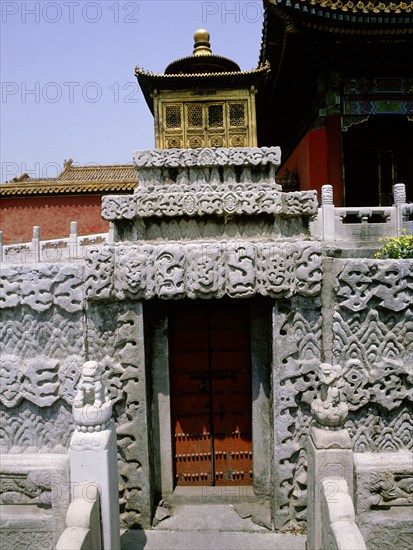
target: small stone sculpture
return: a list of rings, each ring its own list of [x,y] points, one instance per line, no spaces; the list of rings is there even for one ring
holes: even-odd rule
[[[77,393],[73,405],[73,415],[79,431],[89,432],[100,431],[108,426],[112,412],[112,404],[106,388],[102,382],[102,371],[97,361],[88,361],[83,364],[81,377],[77,389]]]
[[[319,366],[319,379],[321,383],[321,387],[319,395],[314,401],[311,406],[312,414],[319,428],[328,430],[332,429],[334,430],[341,429],[348,414],[348,407],[346,403],[341,400],[339,388],[342,374],[342,368],[338,365],[332,365],[328,363],[321,363]]]

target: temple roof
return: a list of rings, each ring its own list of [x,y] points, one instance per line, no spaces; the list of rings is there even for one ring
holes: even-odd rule
[[[270,145],[276,143],[281,146],[285,159],[291,153],[308,130],[316,124],[317,117],[322,116],[319,110],[325,100],[324,89],[333,78],[373,77],[402,77],[410,82],[412,74],[413,38],[413,2],[391,2],[387,0],[264,0],[265,11],[260,58],[261,64],[268,60],[271,64],[271,73],[257,95],[257,114],[258,140],[260,145]]]
[[[237,63],[227,58],[213,54],[210,48],[208,31],[201,29],[194,33],[195,42],[193,55],[181,58],[170,63],[166,68],[164,73],[153,73],[137,66],[135,70],[135,74],[150,109],[153,114],[153,104],[152,91],[158,90],[193,89],[199,88],[204,89],[208,87],[224,89],[246,87],[257,84],[266,78],[270,70],[269,62],[264,62],[254,69],[242,71]]]
[[[413,5],[412,1],[382,0],[264,0],[265,5],[279,12],[287,20],[291,20],[286,24],[293,25],[293,20],[297,24],[296,18],[302,18],[302,23],[315,27],[323,26],[331,32],[341,32],[334,25],[342,23],[357,26],[361,24],[376,25],[408,25],[412,23],[413,17]],[[323,25],[322,19],[326,20]]]
[[[71,194],[77,194],[111,192],[131,192],[138,184],[137,172],[132,164],[121,165],[73,166],[73,160],[64,162],[64,170],[55,178],[32,178],[26,173],[14,178],[12,182],[0,185],[0,196],[42,195]]]

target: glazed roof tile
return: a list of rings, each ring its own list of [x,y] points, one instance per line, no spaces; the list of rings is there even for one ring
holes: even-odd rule
[[[138,179],[136,170],[132,164],[122,165],[107,165],[73,166],[72,161],[65,162],[63,171],[55,178],[31,178],[28,174],[24,174],[11,182],[0,185],[0,196],[11,196],[72,193],[73,194],[84,193],[90,193],[120,191],[132,191],[138,184]]]
[[[302,20],[311,18],[322,19],[338,24],[342,23],[356,27],[360,25],[369,25],[390,27],[403,25],[411,26],[413,14],[413,0],[406,1],[378,0],[264,0],[267,7],[277,13],[282,19],[290,17],[294,18],[299,16]],[[412,28],[407,28],[405,32],[413,32]]]
[[[270,3],[281,5],[295,9],[311,12],[311,7],[318,6],[336,11],[368,14],[382,14],[395,13],[400,14],[413,12],[413,2],[409,1],[377,0],[273,0]]]
[[[251,75],[266,73],[270,71],[270,67],[268,61],[254,69],[246,71],[211,72],[207,73],[180,73],[174,74],[154,73],[150,71],[147,71],[137,66],[135,70],[135,75],[162,79],[169,80],[167,79],[182,78],[207,78],[238,77],[243,77]]]

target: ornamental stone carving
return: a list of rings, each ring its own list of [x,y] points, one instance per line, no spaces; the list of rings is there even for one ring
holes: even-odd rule
[[[187,276],[188,298],[222,298],[225,294],[225,255],[221,253],[221,248],[212,243],[205,243],[204,246],[192,245],[188,245],[187,264]]]
[[[395,205],[398,206],[406,203],[407,201],[406,190],[406,186],[402,183],[397,183],[399,184],[395,184],[393,188],[394,200]]]
[[[113,281],[114,257],[113,248],[109,246],[93,246],[88,248],[85,259],[85,293],[86,297],[93,298],[107,299],[113,295]]]
[[[176,245],[170,246],[166,245],[155,248],[155,275],[156,293],[160,298],[169,299],[181,298],[185,296],[185,275],[186,259],[184,246],[180,245]]]
[[[128,299],[149,299],[155,296],[164,299],[176,299],[186,297],[212,298],[227,295],[234,298],[244,298],[258,294],[276,297],[290,297],[296,293],[302,296],[315,296],[320,292],[322,277],[321,246],[311,242],[291,243],[261,243],[246,241],[233,242],[202,242],[179,244],[175,243],[156,245],[120,245],[100,249],[100,253],[89,261],[86,274],[90,276],[85,281],[86,295],[90,300]]]
[[[348,406],[342,399],[340,392],[340,385],[342,373],[342,368],[338,365],[331,365],[327,363],[321,363],[319,366],[319,379],[321,385],[319,395],[311,405],[311,410],[313,417],[316,421],[316,425],[321,428],[337,430],[342,428],[348,413]]]
[[[321,203],[323,206],[326,205],[333,205],[333,186],[331,185],[323,185],[321,189]]]
[[[33,264],[31,265],[22,265],[2,266],[0,278],[0,308],[5,309],[22,305],[26,306],[35,312],[42,313],[50,310],[54,305],[70,313],[81,311],[83,306],[83,266],[67,264]]]
[[[134,160],[135,164],[138,168],[147,167],[171,167],[171,168],[183,166],[187,167],[202,166],[224,166],[231,165],[240,166],[249,164],[254,166],[270,164],[277,165],[281,163],[281,152],[279,147],[245,148],[221,148],[174,149],[158,149],[139,151],[134,151]]]
[[[385,471],[383,472],[375,472],[370,475],[370,489],[371,493],[379,495],[380,499],[376,506],[380,508],[387,508],[395,506],[413,506],[413,473]]]
[[[116,298],[121,300],[129,298],[132,299],[140,299],[146,296],[147,298],[151,297],[155,294],[154,283],[155,274],[154,271],[154,265],[152,260],[154,247],[150,245],[143,245],[139,246],[133,245],[128,247],[124,247],[118,250],[116,257],[116,277],[114,282]]]
[[[102,371],[97,361],[88,361],[83,364],[81,377],[77,388],[77,392],[73,404],[73,415],[78,431],[87,432],[99,432],[107,427],[111,418],[112,412],[112,403],[108,395],[107,390],[102,381]]]
[[[125,219],[156,217],[172,217],[187,216],[196,217],[210,215],[222,216],[229,215],[251,215],[266,214],[286,216],[313,216],[317,210],[317,196],[315,191],[310,191],[282,193],[278,185],[274,184],[247,184],[243,183],[223,184],[209,184],[201,185],[197,183],[182,187],[175,185],[164,185],[140,187],[136,190],[134,195],[124,196],[107,196],[102,198],[102,217],[110,221]],[[118,207],[121,202],[123,207]]]
[[[102,217],[105,219],[115,220],[116,219],[133,219],[136,215],[136,202],[131,199],[130,195],[110,195],[103,197],[102,203]]]
[[[337,295],[340,301],[340,306],[354,312],[364,311],[368,306],[376,306],[382,309],[398,312],[406,310],[412,304],[413,288],[413,263],[408,260],[382,260],[378,261],[370,260],[354,260],[346,263],[336,283]]]

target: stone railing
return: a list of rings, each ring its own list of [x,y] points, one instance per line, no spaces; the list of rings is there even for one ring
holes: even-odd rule
[[[0,231],[0,262],[12,264],[17,263],[52,262],[83,260],[88,246],[92,245],[107,244],[112,242],[112,230],[107,233],[79,236],[78,231],[77,222],[73,221],[70,225],[70,230],[69,237],[57,239],[41,240],[41,230],[39,226],[34,226],[32,241],[23,243],[9,244],[3,245],[3,232]]]
[[[390,207],[335,207],[333,200],[333,188],[330,184],[322,186],[321,203],[317,217],[310,225],[311,236],[328,242],[336,242],[343,248],[380,248],[379,238],[399,236],[404,230],[409,234],[413,233],[413,204],[406,204],[406,192],[404,184],[395,184],[394,189],[394,205]]]
[[[308,462],[308,497],[307,550],[367,550],[363,538],[355,522],[355,515],[353,503],[353,476],[354,470],[352,444],[348,430],[343,427],[349,410],[342,392],[343,371],[341,366],[321,363],[318,370],[318,376],[320,384],[317,397],[312,403],[311,408],[313,423],[310,429],[307,446]]]
[[[355,514],[353,501],[349,493],[348,486],[344,478],[332,477],[334,478],[322,478],[320,490],[321,496],[321,544],[320,548],[324,550],[365,550],[366,546],[362,535],[355,521]]]
[[[102,550],[100,503],[98,487],[92,482],[87,482],[77,486],[74,490],[74,498],[68,509],[66,517],[66,528],[60,537],[56,546],[56,550]]]
[[[76,502],[77,495],[74,488],[92,486],[93,497],[97,498],[97,490],[99,493],[103,548],[113,550],[120,550],[118,473],[117,458],[117,443],[115,426],[112,417],[112,402],[107,388],[102,378],[102,366],[96,361],[86,361],[83,366],[72,408],[76,428],[72,435],[70,443],[70,475],[73,488],[72,494],[74,509],[74,519],[82,520],[82,514],[93,510],[84,505],[82,500],[90,500],[84,488],[80,501]],[[95,532],[95,543],[91,542],[90,546],[78,547],[84,550],[99,550],[101,547]],[[62,543],[59,549],[66,550],[73,547]]]

